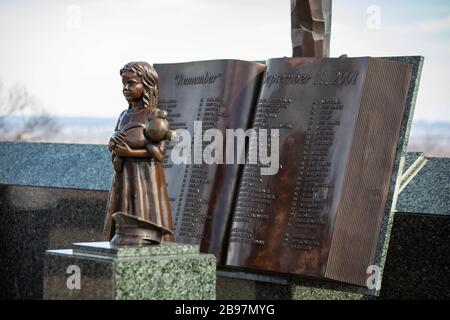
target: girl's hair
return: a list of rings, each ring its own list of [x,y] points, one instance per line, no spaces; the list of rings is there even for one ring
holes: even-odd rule
[[[143,102],[145,107],[157,107],[158,103],[159,96],[159,92],[158,83],[159,81],[157,73],[153,66],[146,62],[140,61],[142,62],[131,62],[125,65],[120,71],[120,75],[122,76],[124,72],[133,72],[139,75],[141,79],[144,86]]]

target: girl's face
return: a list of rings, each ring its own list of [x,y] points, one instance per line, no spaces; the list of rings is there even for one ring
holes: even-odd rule
[[[133,72],[127,71],[126,71],[122,74],[123,92],[123,93],[125,97],[128,102],[135,102],[140,101],[143,95],[144,91],[144,87],[141,79],[139,75]]]

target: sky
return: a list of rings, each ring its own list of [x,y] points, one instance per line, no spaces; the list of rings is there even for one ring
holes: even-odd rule
[[[51,114],[59,116],[116,117],[127,106],[121,92],[120,68],[129,61],[143,60],[152,63],[163,63],[230,58],[231,59],[258,60],[291,55],[290,24],[290,0],[122,0],[39,0],[0,0],[0,78],[6,86],[20,85],[26,87],[47,110]],[[450,88],[448,78],[450,74],[450,1],[446,0],[333,0],[331,56],[336,57],[345,53],[351,57],[366,56],[424,55],[425,61],[414,120],[435,121],[450,121]]]

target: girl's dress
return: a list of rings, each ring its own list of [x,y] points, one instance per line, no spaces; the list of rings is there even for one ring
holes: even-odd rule
[[[162,163],[152,158],[147,158],[141,159],[137,158],[119,157],[113,153],[112,158],[115,168],[115,172],[109,194],[109,198],[104,229],[104,237],[109,241],[114,236],[115,230],[115,224],[111,216],[116,212],[121,211],[158,225],[173,231],[172,214],[169,199],[166,180]],[[150,142],[144,137],[144,127],[153,112],[158,112],[158,108],[138,108],[140,109],[129,108],[120,115],[115,131],[125,130],[125,142],[133,149],[145,149],[145,145]],[[173,235],[165,235],[161,241],[173,241]],[[165,142],[160,142],[159,147],[163,152],[165,148]]]

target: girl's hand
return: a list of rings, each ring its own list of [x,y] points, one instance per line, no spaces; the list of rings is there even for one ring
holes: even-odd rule
[[[123,144],[117,144],[114,149],[115,154],[121,157],[130,157],[132,153],[132,149],[125,143],[121,143]]]
[[[111,137],[111,140],[116,144],[125,144],[125,133],[121,131],[115,131]]]
[[[112,138],[111,137],[108,144],[108,148],[111,153],[113,151],[115,146],[116,146],[116,144]]]

